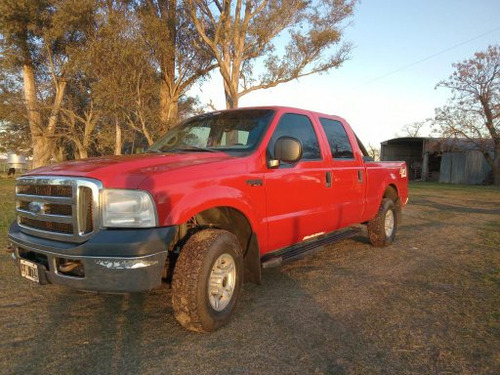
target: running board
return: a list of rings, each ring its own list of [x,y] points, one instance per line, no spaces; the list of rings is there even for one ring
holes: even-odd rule
[[[349,228],[344,230],[333,232],[313,240],[302,242],[271,253],[265,254],[261,259],[262,269],[271,268],[280,266],[282,263],[302,258],[307,255],[312,253],[325,245],[335,243],[354,236],[361,232],[361,228]]]

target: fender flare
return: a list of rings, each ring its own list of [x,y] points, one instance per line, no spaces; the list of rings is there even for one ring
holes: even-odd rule
[[[217,186],[200,189],[190,194],[185,195],[180,201],[176,203],[175,207],[169,214],[165,221],[170,225],[176,225],[184,223],[194,216],[202,212],[213,208],[224,207],[230,208],[238,211],[248,222],[251,234],[246,249],[244,249],[244,278],[245,282],[251,282],[257,284],[261,284],[261,266],[260,255],[259,236],[256,230],[255,214],[255,210],[251,204],[241,192],[234,188]]]
[[[256,215],[252,204],[242,192],[234,188],[228,187],[215,186],[213,187],[206,187],[184,195],[181,200],[176,203],[161,225],[177,225],[185,222],[197,214],[210,208],[223,207],[228,207],[233,208],[241,212],[248,220],[253,231],[255,231],[256,225]]]

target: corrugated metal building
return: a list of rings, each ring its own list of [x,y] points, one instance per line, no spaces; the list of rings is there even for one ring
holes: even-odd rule
[[[417,137],[408,137],[406,138],[396,138],[381,143],[381,160],[392,161],[400,160],[405,161],[409,170],[409,176],[410,180],[438,181],[443,183],[466,184],[484,184],[493,182],[491,170],[482,153],[478,149],[477,144],[466,139],[433,138]],[[481,140],[483,144],[489,144],[489,140]],[[493,149],[493,142],[491,142],[491,152]]]

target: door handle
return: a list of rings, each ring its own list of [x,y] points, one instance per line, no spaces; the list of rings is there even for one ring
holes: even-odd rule
[[[331,187],[332,185],[332,172],[328,171],[330,172],[326,172],[326,187]]]
[[[363,172],[362,170],[358,170],[357,172],[358,176],[358,182],[361,183],[363,182]]]

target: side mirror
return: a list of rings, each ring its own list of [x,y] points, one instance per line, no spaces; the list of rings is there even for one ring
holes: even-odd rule
[[[279,166],[280,162],[294,163],[300,160],[302,156],[302,145],[298,139],[291,137],[284,136],[279,138],[276,142],[274,148],[274,160],[269,160],[268,165],[270,168]]]

